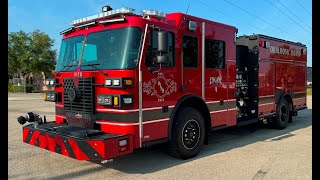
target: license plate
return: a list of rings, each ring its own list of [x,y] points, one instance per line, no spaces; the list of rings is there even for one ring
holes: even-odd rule
[[[66,119],[68,124],[71,125],[79,126],[84,127],[93,127],[93,124],[95,120],[93,116],[94,115],[86,114],[71,112],[66,112]]]

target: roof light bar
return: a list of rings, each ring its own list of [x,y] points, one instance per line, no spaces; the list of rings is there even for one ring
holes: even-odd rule
[[[157,19],[164,19],[166,18],[166,14],[162,12],[155,10],[142,10],[142,15],[145,17],[149,17],[147,18],[152,17],[153,17]]]
[[[124,18],[119,18],[115,19],[112,19],[100,21],[98,22],[101,24],[111,23],[116,22],[121,22],[127,20]]]
[[[81,28],[93,25],[96,25],[98,23],[94,21],[94,22],[87,23],[82,25],[76,26],[74,27],[77,28]]]
[[[68,34],[75,31],[75,29],[76,28],[73,27],[69,28],[65,30],[60,32],[60,35],[63,35]]]
[[[108,4],[107,6],[103,6],[102,8],[102,12],[106,12],[112,10],[113,10]]]
[[[130,8],[119,8],[121,9],[117,9],[108,11],[98,14],[91,16],[90,16],[76,20],[73,21],[72,24],[74,26],[85,23],[99,19],[106,17],[110,17],[120,15],[125,15],[132,14],[134,13],[134,9]]]

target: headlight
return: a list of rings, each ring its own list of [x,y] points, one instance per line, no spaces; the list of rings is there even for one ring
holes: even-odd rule
[[[97,101],[98,104],[101,105],[111,106],[112,104],[112,96],[110,95],[99,95]]]
[[[100,105],[106,106],[123,107],[132,106],[133,104],[133,95],[129,94],[125,95],[98,95],[97,99],[97,103]]]
[[[54,80],[50,80],[50,85],[54,85]]]
[[[50,80],[46,80],[46,85],[50,85]]]
[[[120,102],[119,106],[122,107],[133,106],[133,100],[134,102],[133,97],[133,95],[129,94],[124,94],[126,95],[120,95]]]
[[[50,101],[51,99],[51,101],[55,101],[55,94],[52,94],[51,97]]]
[[[126,97],[128,98],[123,98],[123,102],[126,104],[132,104],[132,98],[130,97]]]
[[[60,102],[61,98],[60,97],[61,93],[58,92],[48,91],[46,92],[45,92],[44,96],[44,100],[47,101],[56,102]]]

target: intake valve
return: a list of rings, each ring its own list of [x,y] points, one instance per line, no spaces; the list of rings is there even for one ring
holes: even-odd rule
[[[27,122],[31,123],[32,122],[37,122],[38,124],[42,124],[44,122],[40,116],[39,115],[32,112],[28,112],[25,116],[21,116],[17,118],[17,121],[22,125],[26,123]]]

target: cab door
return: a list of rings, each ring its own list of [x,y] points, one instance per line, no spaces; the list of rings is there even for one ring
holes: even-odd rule
[[[201,48],[199,47],[201,42],[199,36],[195,34],[184,34],[182,37],[182,59],[183,63],[182,68],[183,68],[182,75],[182,90],[189,93],[199,95],[197,96],[201,97],[202,91],[202,82],[201,63]]]
[[[175,37],[176,30],[171,29],[167,29],[160,27],[161,31],[165,31],[168,32],[168,62],[160,65],[155,63],[155,58],[159,55],[158,48],[158,34],[159,28],[149,28],[146,41],[146,55],[145,59],[142,63],[141,69],[142,71],[142,102],[143,136],[142,142],[150,141],[168,137],[168,126],[169,118],[175,103],[176,103],[176,97],[178,92],[177,75],[177,70],[175,66]]]
[[[228,76],[226,64],[226,45],[225,41],[211,38],[206,38],[205,41],[205,99],[208,106],[210,112],[211,120],[212,127],[219,126],[226,126],[228,121]]]

